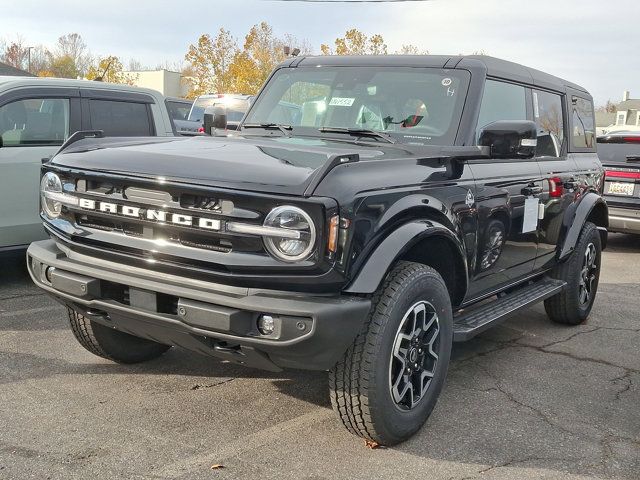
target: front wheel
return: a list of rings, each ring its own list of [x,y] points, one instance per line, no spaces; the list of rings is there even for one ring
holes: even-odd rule
[[[584,226],[574,250],[566,261],[558,266],[551,276],[567,283],[565,289],[558,294],[546,300],[544,304],[548,316],[556,323],[575,325],[582,323],[589,315],[597,293],[601,263],[601,241],[599,232],[593,223],[587,222]]]
[[[433,410],[444,383],[451,353],[453,329],[451,304],[447,288],[441,276],[432,268],[416,263],[400,262],[389,274],[381,287],[374,295],[372,309],[362,330],[346,353],[329,374],[332,405],[344,425],[351,433],[383,445],[392,445],[407,439],[421,427]]]
[[[129,364],[147,361],[158,357],[167,351],[170,346],[134,336],[97,323],[69,308],[68,312],[71,328],[75,337],[84,348],[95,355],[118,363]]]

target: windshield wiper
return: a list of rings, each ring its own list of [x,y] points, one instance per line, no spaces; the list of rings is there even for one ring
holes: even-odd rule
[[[317,130],[323,133],[346,133],[358,137],[370,137],[383,139],[389,143],[396,143],[395,139],[389,135],[378,131],[366,129],[351,128],[333,127],[322,127]]]
[[[243,130],[246,128],[255,128],[272,129],[276,129],[280,130],[283,134],[288,137],[290,136],[290,131],[294,128],[290,125],[287,125],[275,123],[247,123],[243,124],[241,129]]]

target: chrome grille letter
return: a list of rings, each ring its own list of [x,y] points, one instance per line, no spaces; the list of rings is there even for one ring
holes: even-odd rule
[[[166,221],[166,218],[167,212],[157,210],[153,210],[149,209],[146,213],[146,217],[148,220],[152,220],[164,222]]]
[[[220,230],[220,220],[201,218],[200,217],[198,224],[199,227],[204,229],[213,230]]]
[[[173,214],[172,217],[171,222],[175,224],[187,226],[192,226],[192,216],[188,215],[177,214]]]
[[[99,210],[102,212],[115,213],[113,214],[117,213],[117,204],[112,203],[100,202],[100,205]]]
[[[141,208],[128,206],[123,206],[122,209],[122,214],[126,216],[137,217],[139,217],[140,209]]]
[[[80,198],[79,201],[79,205],[81,208],[90,209],[92,210],[95,209],[95,201],[90,199]]]

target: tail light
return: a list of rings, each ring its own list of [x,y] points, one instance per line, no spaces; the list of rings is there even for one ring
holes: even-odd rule
[[[553,177],[548,179],[549,183],[549,196],[552,198],[561,198],[564,193],[564,187],[562,178],[558,177]]]
[[[640,171],[633,171],[611,170],[605,170],[606,177],[626,178],[629,179],[640,180]]]

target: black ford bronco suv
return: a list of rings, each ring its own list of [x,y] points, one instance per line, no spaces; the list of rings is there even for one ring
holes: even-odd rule
[[[68,307],[72,330],[80,343],[93,354],[124,364],[150,360],[174,345],[229,361],[275,371],[285,368],[328,370],[332,405],[346,428],[357,435],[388,446],[406,439],[420,428],[434,407],[445,380],[453,342],[467,340],[518,311],[542,301],[552,321],[575,325],[588,318],[598,287],[601,252],[607,240],[608,209],[601,196],[605,176],[596,153],[592,97],[583,88],[547,74],[490,57],[396,56],[335,57],[291,58],[273,72],[233,136],[181,138],[83,138],[90,133],[76,135],[43,168],[41,188],[42,219],[52,239],[31,244],[27,262],[34,282]]]

